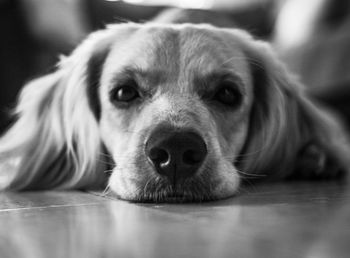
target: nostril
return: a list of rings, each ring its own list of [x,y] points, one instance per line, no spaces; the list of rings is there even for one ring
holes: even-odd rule
[[[182,160],[184,164],[190,165],[194,165],[202,162],[204,158],[204,154],[198,151],[189,149],[191,150],[186,150],[183,154]]]
[[[159,165],[167,163],[169,160],[169,155],[167,151],[163,149],[159,148],[152,148],[149,153],[149,158],[151,159],[153,163]]]

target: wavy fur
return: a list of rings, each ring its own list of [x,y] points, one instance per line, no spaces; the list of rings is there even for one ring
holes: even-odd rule
[[[114,36],[114,29],[110,28],[109,32],[97,32],[93,34],[78,47],[68,59],[64,57],[58,65],[57,71],[33,81],[24,87],[14,114],[18,119],[5,135],[0,140],[0,159],[3,167],[1,177],[1,185],[6,188],[19,190],[28,189],[46,189],[57,188],[62,189],[81,188],[100,185],[104,180],[103,172],[106,166],[103,162],[102,147],[98,129],[98,125],[89,105],[87,93],[89,85],[87,80],[88,64],[97,52],[97,58],[102,55],[101,50],[95,47],[104,42],[103,50],[107,50],[108,46],[107,41]]]
[[[250,37],[244,45],[248,46],[246,54],[252,60],[251,65],[254,80],[255,102],[251,115],[250,132],[243,155],[251,156],[242,162],[241,169],[250,173],[268,175],[265,179],[272,180],[292,177],[323,178],[340,176],[349,169],[349,140],[339,117],[335,114],[317,104],[307,97],[306,89],[290,74],[282,63],[278,61],[270,46],[266,42],[252,41]],[[314,157],[309,157],[308,146],[314,146],[317,150]],[[313,173],[317,170],[318,175]],[[302,167],[306,163],[306,167]]]

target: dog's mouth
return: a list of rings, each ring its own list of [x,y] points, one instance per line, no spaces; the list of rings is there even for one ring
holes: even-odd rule
[[[217,199],[211,194],[210,187],[210,182],[204,182],[203,178],[198,177],[193,178],[179,182],[175,185],[170,183],[166,178],[156,178],[148,181],[143,190],[144,191],[139,192],[138,197],[133,201],[137,202],[176,203],[201,202],[211,201]]]
[[[217,199],[216,198],[210,197],[205,197],[202,195],[188,194],[171,192],[167,194],[159,194],[155,193],[151,198],[146,195],[147,196],[139,196],[141,197],[135,200],[132,200],[132,202],[153,203],[193,203],[213,201]]]
[[[153,202],[160,203],[181,203],[198,202],[198,200],[194,199],[193,198],[191,195],[187,195],[174,193],[169,193],[168,195],[156,196],[156,200],[147,198],[142,198],[140,199],[135,201],[135,202],[150,203],[155,203]]]
[[[204,202],[213,201],[230,197],[236,194],[239,182],[238,176],[232,172],[232,176],[224,178],[219,174],[216,174],[215,169],[210,166],[206,166],[203,170],[189,178],[183,178],[174,182],[166,176],[160,175],[148,169],[146,173],[144,168],[142,171],[138,171],[136,175],[129,172],[125,172],[131,177],[123,177],[120,171],[115,171],[112,175],[109,182],[110,196],[120,199],[138,203],[177,203]],[[211,165],[215,167],[212,163]]]

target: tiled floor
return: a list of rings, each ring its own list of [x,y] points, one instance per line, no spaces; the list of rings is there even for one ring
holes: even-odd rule
[[[134,204],[82,192],[51,192],[5,193],[0,194],[0,258],[16,258],[95,257],[106,258],[110,257],[127,258],[139,257],[146,258],[211,257],[215,258],[226,257],[232,258],[259,257],[278,258],[282,257],[333,258],[343,258],[350,257],[350,192],[342,183],[296,183],[265,185],[251,187],[242,191],[240,196],[223,201],[199,204]]]

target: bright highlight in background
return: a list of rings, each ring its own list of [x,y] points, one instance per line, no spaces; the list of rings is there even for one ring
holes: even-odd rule
[[[275,40],[278,47],[282,47],[288,49],[300,46],[308,42],[310,36],[315,27],[318,22],[319,16],[326,0],[288,0],[284,6],[277,19],[275,32],[276,36]]]
[[[180,0],[176,1],[172,0],[123,0],[121,1],[123,2],[129,3],[131,4],[148,5],[169,6],[174,6],[182,8],[186,8],[205,9],[209,9],[213,6],[214,2],[214,0]],[[111,2],[116,1],[120,1],[122,0],[118,0],[106,0]]]

